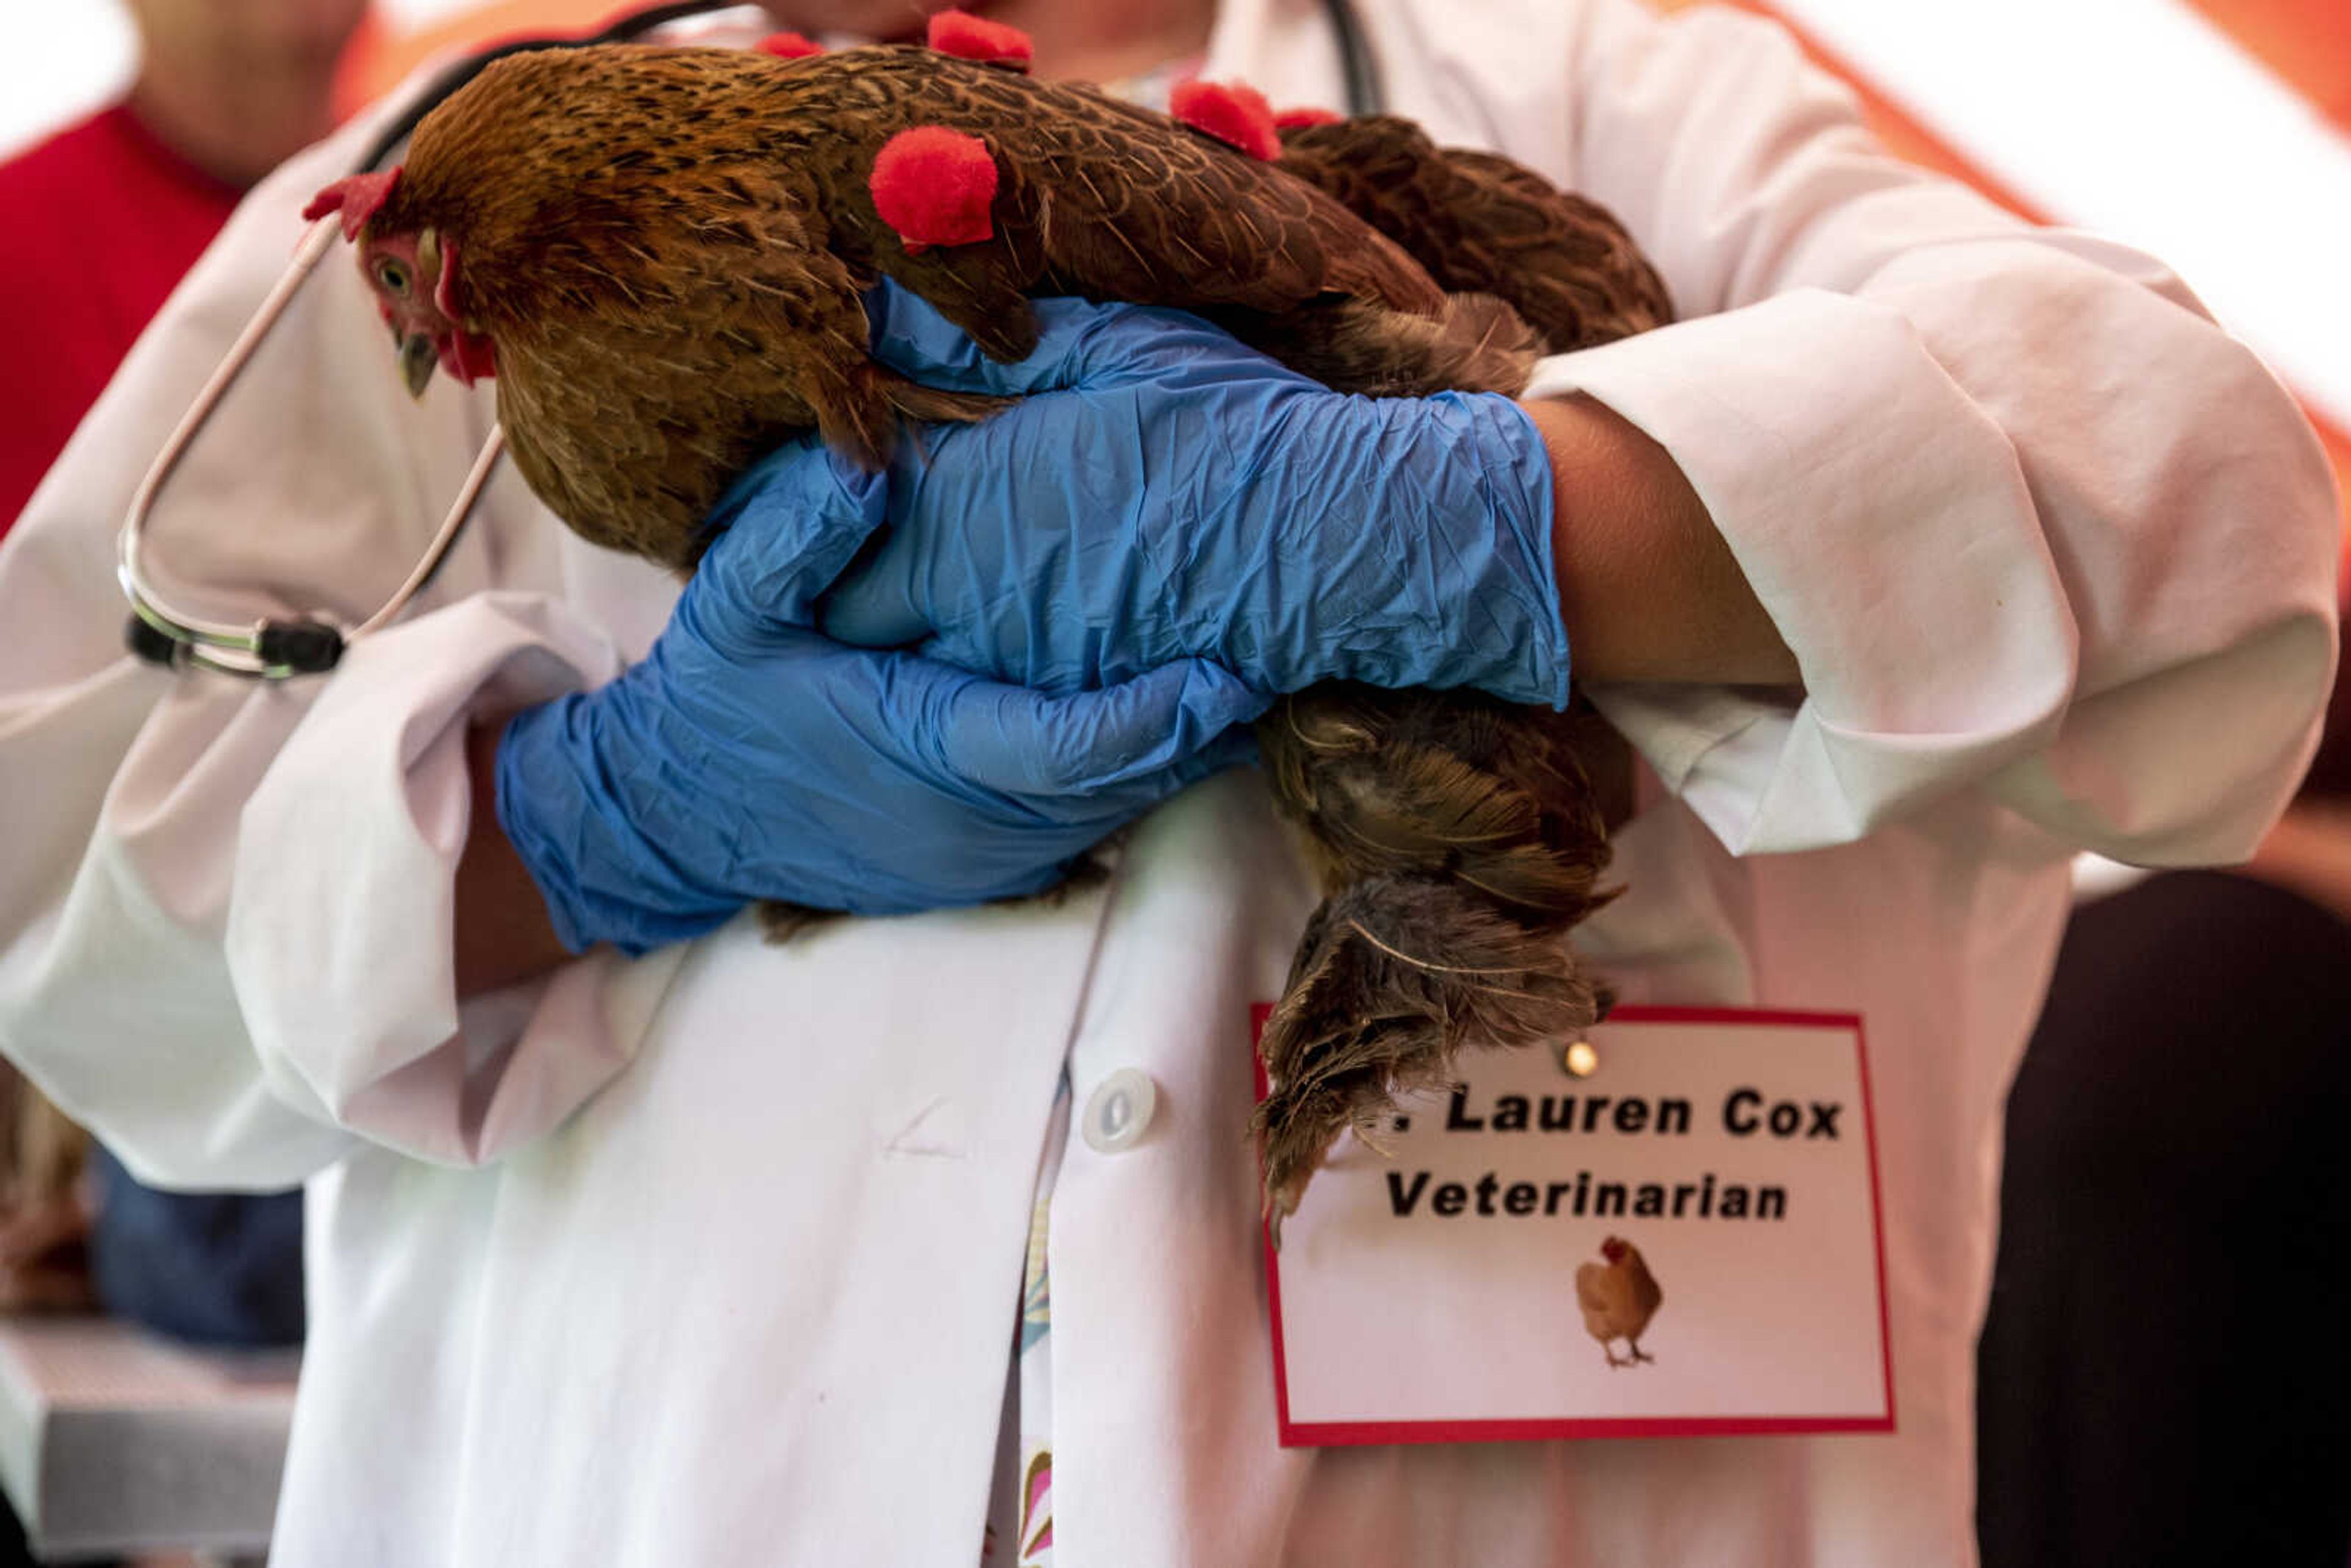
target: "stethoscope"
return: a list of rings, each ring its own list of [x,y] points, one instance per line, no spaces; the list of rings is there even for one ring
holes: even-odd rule
[[[442,524],[408,576],[375,612],[351,626],[316,614],[232,623],[193,616],[172,607],[143,575],[141,561],[146,529],[156,498],[193,441],[307,278],[340,236],[338,215],[330,213],[313,223],[287,269],[190,405],[135,491],[119,538],[118,579],[133,612],[125,628],[128,645],[141,660],[179,669],[197,668],[249,678],[274,680],[332,670],[348,645],[395,620],[430,582],[456,542],[505,446],[502,430],[494,424]],[[627,41],[695,15],[739,7],[744,0],[673,0],[623,16],[590,37],[514,39],[454,63],[373,139],[355,165],[355,173],[377,168],[431,110],[499,57],[531,50]],[[1375,61],[1351,0],[1322,0],[1338,49],[1349,115],[1382,113],[1385,96]]]

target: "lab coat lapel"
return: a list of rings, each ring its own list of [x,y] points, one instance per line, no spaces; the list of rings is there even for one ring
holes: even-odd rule
[[[452,1566],[594,1562],[618,1568],[973,1561],[981,1537],[1039,1151],[1105,907],[1100,890],[1050,902],[825,925],[778,948],[747,916],[690,950],[627,1071],[556,1133],[482,1170],[396,1174],[430,1189],[465,1185],[489,1221],[472,1241],[477,1272],[464,1330],[393,1364],[348,1355],[316,1359],[305,1375],[304,1420],[403,1443],[377,1412],[458,1408],[480,1483],[449,1489],[446,1531],[413,1521],[408,1538],[465,1542]],[[353,1233],[361,1250],[341,1254],[326,1215],[324,1274],[381,1322],[445,1319],[444,1271],[385,1235]],[[370,1440],[308,1455],[279,1534],[289,1562],[328,1562],[338,1511],[376,1511]]]
[[[1078,1125],[1096,1088],[1121,1068],[1146,1072],[1157,1092],[1153,1122],[1131,1148],[1104,1154],[1072,1136],[1052,1199],[1050,1249],[1056,1552],[1071,1564],[1240,1563],[1280,1532],[1268,1512],[1283,1508],[1306,1454],[1276,1453],[1255,1156],[1247,1131],[1253,1098],[1250,1007],[1278,998],[1315,891],[1272,811],[1261,778],[1251,771],[1223,775],[1169,803],[1135,831],[1070,1061]],[[1229,1442],[1235,1432],[1264,1433],[1263,1445]]]

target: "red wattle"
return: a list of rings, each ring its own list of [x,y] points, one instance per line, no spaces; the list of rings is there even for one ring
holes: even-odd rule
[[[977,138],[938,126],[922,126],[904,131],[888,141],[877,154],[868,184],[879,214],[900,236],[910,254],[931,246],[975,243],[993,237],[991,205],[998,185],[998,172],[985,143]]]
[[[494,345],[491,339],[484,334],[461,330],[441,340],[439,358],[444,370],[461,384],[471,387],[479,380],[493,378],[496,373]]]
[[[1263,94],[1243,84],[1219,84],[1196,80],[1178,84],[1170,94],[1170,110],[1175,118],[1196,130],[1228,143],[1252,157],[1269,162],[1279,157],[1281,149],[1270,109]]]
[[[784,31],[765,36],[751,47],[756,50],[777,57],[787,59],[806,57],[825,54],[824,47],[796,32]]]
[[[987,20],[956,9],[932,15],[927,23],[926,44],[934,50],[981,63],[1007,66],[1026,71],[1033,60],[1033,46],[1028,35],[1017,27]]]

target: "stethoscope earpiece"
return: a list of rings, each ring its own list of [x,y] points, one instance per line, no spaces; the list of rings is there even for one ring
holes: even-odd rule
[[[130,652],[144,662],[169,668],[179,666],[182,649],[190,645],[174,638],[135,612],[126,619],[124,635],[125,643]]]
[[[331,670],[340,661],[346,644],[340,629],[317,619],[305,618],[288,621],[270,621],[262,624],[256,636],[256,653],[266,666],[284,668],[297,674],[317,674]]]
[[[135,612],[125,621],[124,639],[127,649],[142,662],[175,670],[197,667],[251,677],[273,679],[329,672],[339,664],[348,642],[340,627],[312,617],[260,622],[250,633],[230,640],[193,635],[187,628],[161,625],[147,613]]]

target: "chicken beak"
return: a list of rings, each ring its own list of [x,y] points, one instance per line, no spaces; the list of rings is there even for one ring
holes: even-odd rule
[[[431,337],[422,331],[397,337],[397,353],[403,380],[412,397],[422,397],[437,367],[438,354]]]

